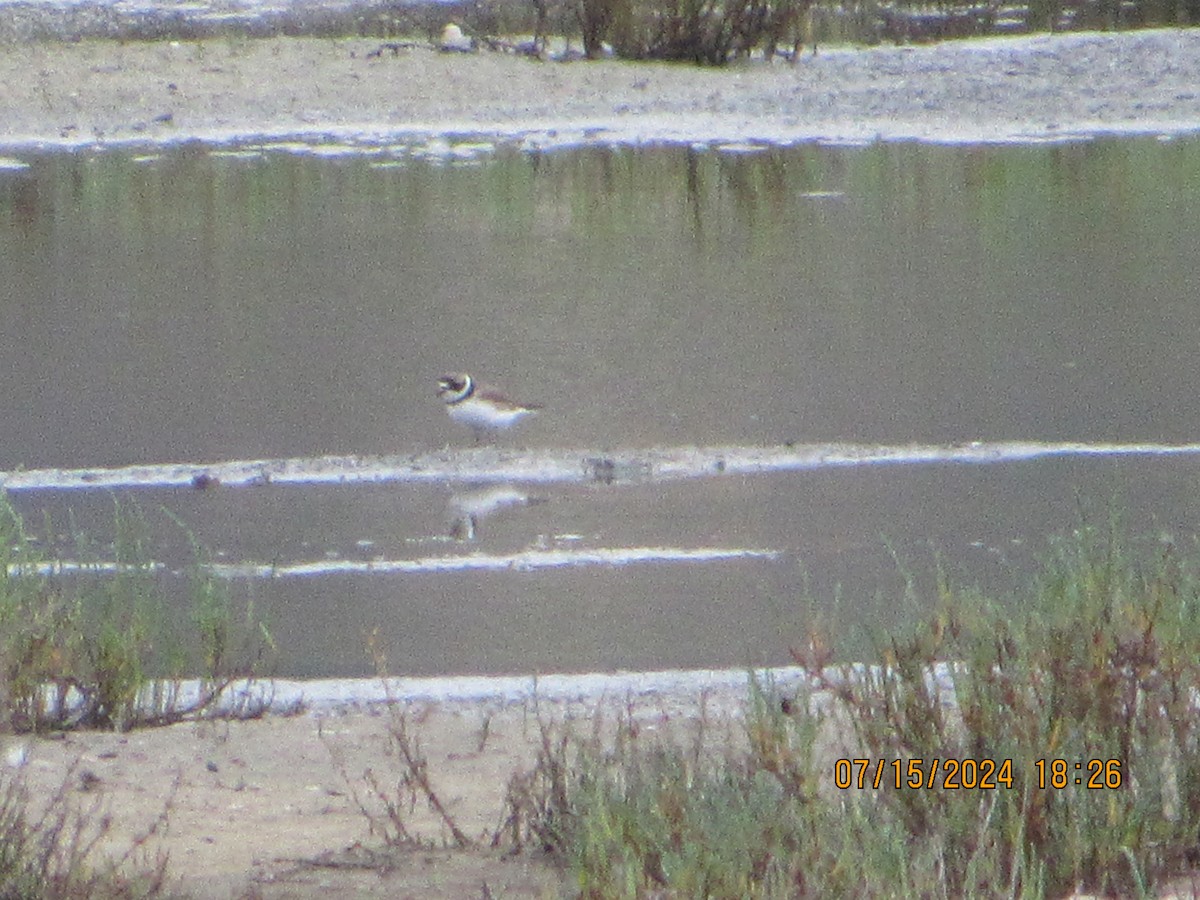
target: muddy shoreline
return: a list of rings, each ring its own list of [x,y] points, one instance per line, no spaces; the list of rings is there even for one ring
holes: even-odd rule
[[[1075,140],[1104,135],[1182,135],[1200,129],[1200,30],[1157,30],[1114,34],[1092,33],[987,39],[928,46],[825,50],[794,65],[779,60],[713,70],[680,65],[620,62],[544,63],[499,53],[443,54],[422,46],[374,55],[381,42],[369,39],[231,38],[201,41],[36,43],[8,47],[0,57],[0,147],[9,155],[44,149],[169,146],[189,142],[310,147],[319,144],[363,151],[400,147],[453,156],[465,146],[478,153],[500,144],[535,149],[595,144],[695,143],[738,148],[806,142],[855,143],[885,140],[952,142],[1025,142]]]
[[[0,790],[9,778],[19,778],[34,798],[49,798],[60,792],[96,826],[105,815],[112,827],[99,846],[111,858],[121,858],[133,843],[145,850],[128,860],[129,872],[166,855],[170,889],[193,898],[358,896],[441,898],[448,900],[482,895],[531,897],[569,896],[561,872],[533,853],[506,854],[507,846],[491,849],[492,836],[504,819],[506,789],[513,775],[534,769],[544,727],[585,738],[623,718],[652,735],[686,742],[709,729],[716,736],[738,735],[748,696],[748,673],[727,671],[676,672],[531,678],[374,679],[265,683],[253,687],[278,713],[251,720],[210,719],[124,733],[89,731],[47,737],[0,736]],[[405,774],[392,735],[399,726],[416,736],[435,790],[472,846],[452,848],[440,817],[420,803],[401,812],[415,843],[387,848],[376,826],[385,820],[381,800],[369,785],[374,776],[396,800]],[[806,677],[798,668],[772,675],[769,689],[794,694]]]

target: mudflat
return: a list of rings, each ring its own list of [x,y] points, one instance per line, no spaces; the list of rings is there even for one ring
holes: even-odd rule
[[[280,38],[126,43],[96,40],[4,46],[0,53],[0,146],[176,143],[193,139],[223,141],[347,140],[357,142],[488,140],[549,147],[584,143],[869,141],[882,138],[948,141],[1027,141],[1111,134],[1180,134],[1200,128],[1200,29],[999,38],[914,47],[835,48],[802,57],[796,64],[751,62],[721,69],[615,61],[550,63],[499,53],[458,54],[417,46],[393,51],[369,39]]]

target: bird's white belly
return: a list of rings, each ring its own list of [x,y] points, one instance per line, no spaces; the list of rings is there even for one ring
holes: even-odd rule
[[[449,416],[457,422],[475,429],[501,429],[509,427],[524,416],[529,414],[529,410],[520,408],[502,409],[472,397],[448,407]]]

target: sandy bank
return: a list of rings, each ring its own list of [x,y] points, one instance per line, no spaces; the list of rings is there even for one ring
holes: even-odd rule
[[[262,142],[334,140],[368,145],[427,144],[452,152],[454,142],[513,142],[529,148],[583,143],[860,141],[914,139],[951,142],[1067,139],[1103,134],[1181,134],[1200,128],[1200,31],[1161,30],[1130,33],[1016,37],[918,47],[829,50],[798,63],[750,64],[721,70],[616,61],[564,64],[542,63],[500,54],[442,54],[421,48],[370,56],[378,41],[276,38],[118,44],[106,41],[15,46],[0,52],[0,145],[12,150],[40,146],[174,143],[188,140]]]

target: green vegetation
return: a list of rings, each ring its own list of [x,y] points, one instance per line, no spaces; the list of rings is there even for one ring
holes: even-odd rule
[[[104,558],[72,527],[81,570],[69,573],[46,556],[13,507],[0,501],[0,733],[88,727],[121,729],[174,722],[213,711],[233,680],[252,677],[271,641],[250,607],[242,619],[236,615],[224,584],[206,571],[203,552],[192,539],[194,562],[187,574],[190,607],[181,614],[170,596],[160,568],[147,554],[145,519],[116,504],[113,539]],[[146,860],[149,840],[167,823],[172,801],[167,799],[160,815],[115,858],[97,850],[112,839],[112,820],[96,798],[82,803],[74,799],[77,791],[88,791],[87,772],[70,772],[54,796],[32,798],[18,770],[8,771],[0,761],[0,898],[143,898],[165,894],[167,859],[162,855]],[[199,677],[199,691],[183,698],[180,685],[184,676]],[[262,709],[233,703],[222,714],[255,715]],[[47,521],[46,539],[55,533]]]
[[[5,501],[0,504],[0,731],[38,731],[76,727],[127,729],[141,725],[164,724],[212,710],[233,681],[253,677],[271,645],[270,636],[249,604],[243,617],[236,614],[225,584],[207,570],[202,551],[193,539],[194,562],[187,574],[190,595],[187,611],[169,593],[167,579],[145,548],[146,523],[141,516],[115,505],[114,536],[106,561],[80,536],[75,541],[81,564],[78,572],[54,572],[58,564],[44,555],[15,510]],[[179,690],[184,677],[200,678],[198,694],[184,698]],[[245,707],[236,713],[249,716],[260,710]]]
[[[1007,605],[943,582],[934,615],[908,632],[879,640],[880,666],[832,666],[819,638],[794,656],[809,674],[811,689],[789,698],[757,680],[739,739],[714,742],[705,729],[684,742],[646,734],[631,717],[586,739],[545,724],[536,771],[513,781],[507,825],[515,841],[543,847],[563,862],[583,897],[766,897],[833,896],[1059,897],[1074,890],[1141,897],[1195,863],[1200,815],[1200,721],[1195,708],[1200,679],[1200,584],[1194,562],[1169,550],[1147,566],[1131,558],[1113,532],[1085,529],[1055,545],[1031,594]]]
[[[803,690],[785,692],[768,678],[751,675],[749,702],[738,716],[707,712],[654,728],[630,706],[611,718],[598,711],[587,729],[535,713],[536,762],[513,775],[491,846],[544,853],[561,866],[572,892],[587,898],[641,897],[786,898],[807,896],[1060,897],[1074,892],[1147,897],[1196,865],[1200,825],[1200,556],[1160,544],[1149,554],[1132,553],[1116,526],[1084,528],[1050,543],[1041,571],[1026,589],[1000,599],[940,577],[923,619],[902,632],[876,636],[874,664],[834,665],[830,642],[816,633],[792,655],[807,677]],[[6,725],[27,728],[82,724],[127,727],[175,714],[143,712],[150,673],[180,672],[197,661],[218,686],[232,645],[228,600],[197,564],[194,580],[195,661],[165,650],[152,610],[163,601],[138,538],[141,521],[117,510],[117,573],[76,579],[72,591],[52,590],[19,516],[4,507],[3,652]],[[96,873],[85,863],[107,821],[53,797],[41,819],[32,821],[18,783],[0,781],[0,896],[143,896],[161,891],[163,867],[129,879],[115,867]],[[388,755],[401,769],[398,780],[367,770],[360,786],[334,754],[352,799],[390,852],[425,844],[409,820],[418,806],[433,811],[447,844],[473,851],[486,841],[457,826],[401,700],[395,698]],[[369,853],[364,864],[386,868],[387,854]],[[488,742],[489,721],[483,721],[476,753]]]

